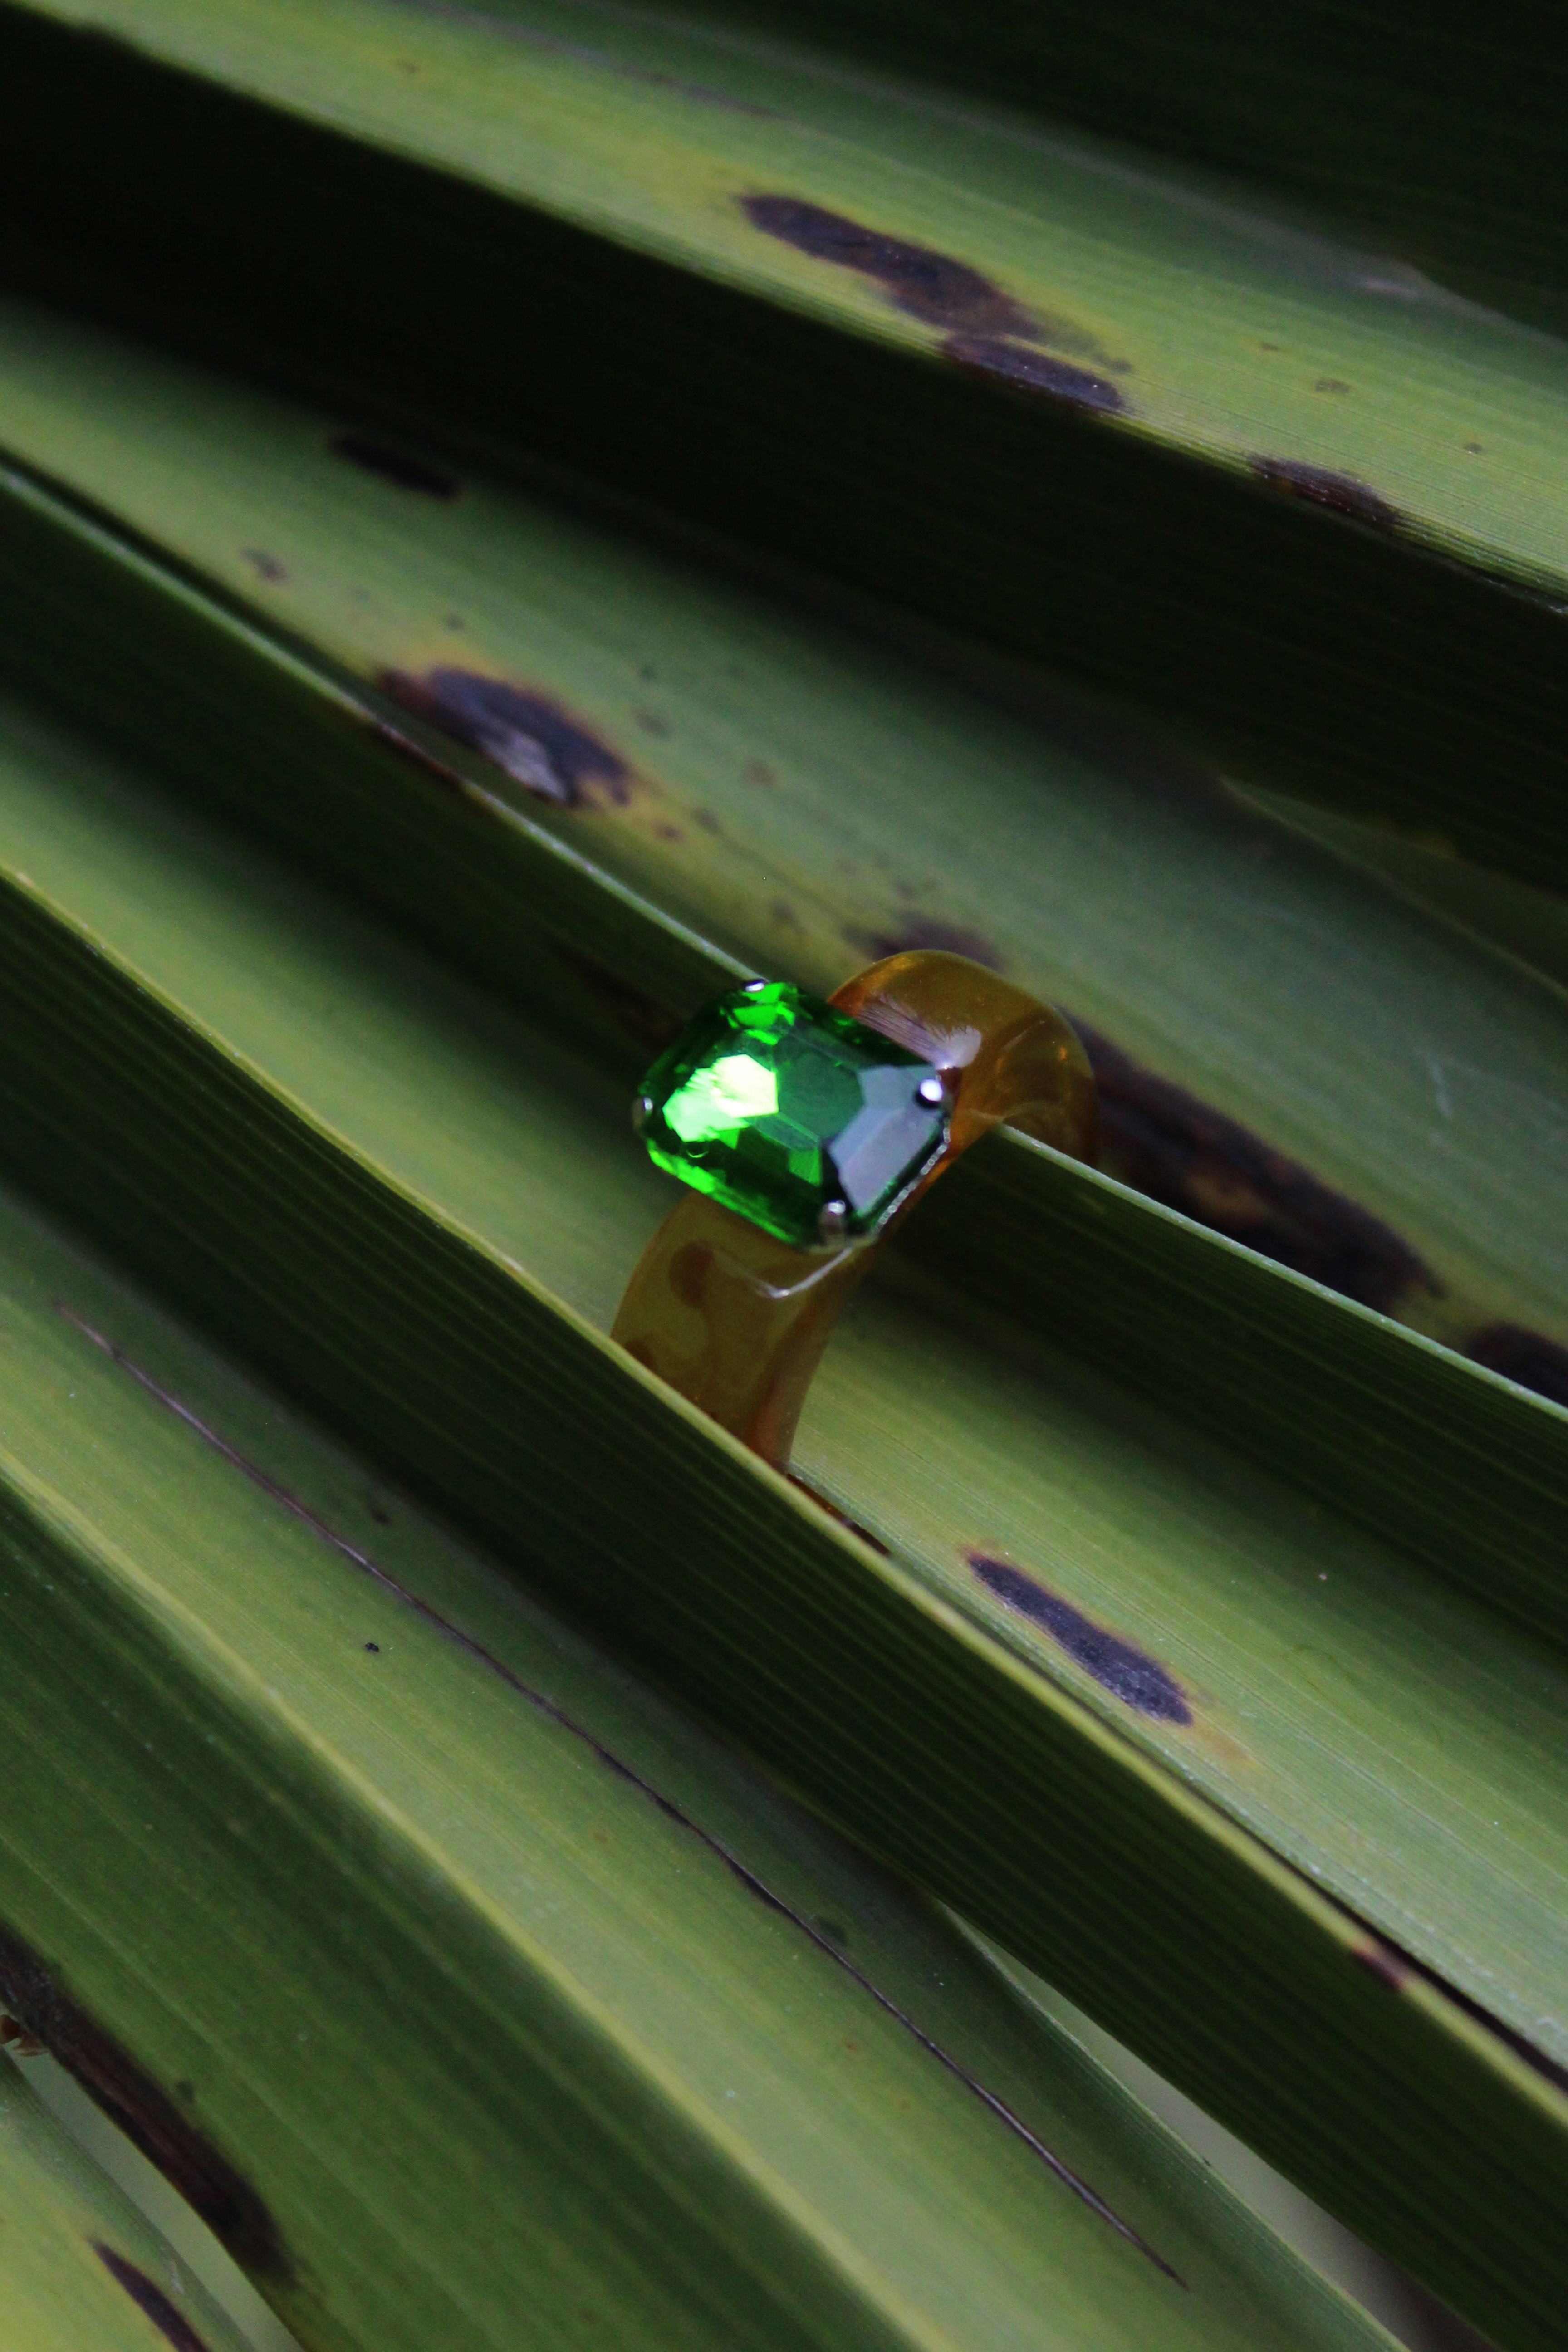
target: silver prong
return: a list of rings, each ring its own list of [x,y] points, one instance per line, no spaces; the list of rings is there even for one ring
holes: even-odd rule
[[[768,984],[765,980],[759,978],[744,983],[742,992],[751,995],[754,995],[763,992]]]
[[[818,1213],[817,1227],[819,1238],[824,1244],[836,1244],[844,1238],[847,1232],[849,1213],[847,1203],[840,1199],[825,1203]]]
[[[940,1075],[933,1073],[921,1080],[915,1089],[917,1099],[927,1108],[935,1108],[944,1106],[950,1099],[947,1084]]]
[[[653,1107],[651,1097],[640,1094],[632,1103],[630,1116],[634,1133],[640,1135]]]

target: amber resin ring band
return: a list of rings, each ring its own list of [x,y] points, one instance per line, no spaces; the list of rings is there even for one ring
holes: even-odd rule
[[[1005,1121],[1080,1159],[1094,1157],[1095,1086],[1083,1048],[1064,1017],[984,968],[950,952],[913,950],[871,965],[822,1001],[787,983],[756,981],[709,1006],[649,1071],[636,1098],[633,1118],[654,1160],[689,1187],[649,1243],[623,1298],[613,1334],[637,1360],[780,1469],[785,1468],[805,1394],[845,1298],[867,1268],[874,1245],[963,1150]]]

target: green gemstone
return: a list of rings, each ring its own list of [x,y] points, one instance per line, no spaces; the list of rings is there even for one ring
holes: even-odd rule
[[[849,1016],[788,983],[764,983],[726,997],[706,1009],[647,1075],[639,1096],[643,1139],[657,1164],[787,1243],[809,1248],[837,1233],[860,1239],[875,1233],[941,1150],[949,1115],[932,1066]]]

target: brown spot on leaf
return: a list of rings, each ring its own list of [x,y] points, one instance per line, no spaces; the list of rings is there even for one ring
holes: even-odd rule
[[[77,2082],[183,2196],[243,2267],[285,2282],[292,2273],[275,2221],[249,2182],[118,2042],[65,1991],[58,1978],[21,1937],[0,1927],[0,2003]]]
[[[751,225],[813,258],[848,269],[879,284],[893,306],[923,324],[944,331],[943,355],[955,363],[1078,405],[1111,414],[1126,410],[1126,399],[1108,376],[1030,346],[1045,346],[1113,373],[1131,373],[1131,362],[1109,356],[1095,335],[1063,316],[1032,310],[974,267],[936,249],[888,235],[804,198],[762,193],[739,199]]]
[[[772,902],[769,910],[772,920],[780,927],[794,929],[801,929],[797,915],[788,903],[781,899]]]
[[[656,737],[668,737],[672,731],[670,721],[658,713],[640,708],[633,714],[637,723],[644,731]]]
[[[286,580],[289,575],[286,568],[278,558],[265,551],[258,549],[246,549],[241,551],[243,560],[252,566],[260,579],[265,582],[275,583]]]
[[[329,444],[331,453],[401,489],[430,497],[445,502],[457,499],[462,487],[455,476],[427,459],[367,433],[349,431],[335,436]]]
[[[623,805],[630,796],[633,771],[616,751],[554,699],[497,677],[461,667],[438,666],[418,675],[388,668],[376,681],[395,701],[442,731],[489,757],[515,781],[554,806],[575,808],[592,805],[595,796]]]
[[[1543,1334],[1512,1323],[1500,1322],[1473,1334],[1463,1351],[1470,1360],[1559,1404],[1568,1406],[1568,1349]]]
[[[1093,1029],[1074,1018],[1097,1079],[1101,1121],[1101,1166],[1137,1190],[1379,1312],[1391,1310],[1412,1289],[1439,1295],[1441,1286],[1423,1260],[1392,1228],[1201,1098],[1140,1065]]]
[[[783,194],[759,194],[740,198],[741,207],[753,226],[814,258],[846,268],[879,284],[896,308],[926,324],[981,335],[1034,337],[1038,323],[1032,313],[978,270],[935,249],[889,236],[807,200]]]
[[[1123,1703],[1147,1717],[1185,1726],[1193,1721],[1192,1709],[1179,1683],[1161,1663],[1136,1644],[1096,1623],[1075,1605],[1016,1568],[979,1552],[968,1554],[970,1568],[984,1586],[1006,1606],[1048,1633],[1084,1671]]]
[[[777,779],[774,770],[766,762],[759,759],[752,759],[746,762],[743,772],[744,780],[751,784],[762,787],[771,787],[776,784]]]
[[[1348,382],[1330,377],[1325,377],[1315,382],[1313,388],[1319,394],[1340,395],[1348,394],[1352,388]]]
[[[980,933],[937,919],[911,916],[888,931],[847,930],[844,933],[850,945],[877,960],[916,950],[931,950],[959,954],[998,972],[1005,968],[1002,951]]]
[[[205,2341],[163,2290],[139,2266],[100,2241],[93,2241],[93,2250],[103,2265],[175,2352],[209,2352]]]
[[[1247,462],[1254,476],[1271,488],[1379,529],[1396,530],[1403,520],[1397,509],[1358,478],[1293,460],[1255,455]]]
[[[1084,407],[1106,413],[1125,413],[1129,405],[1121,389],[1108,378],[1045,352],[1003,339],[953,336],[943,341],[943,355],[959,365],[1005,379],[1007,383]]]

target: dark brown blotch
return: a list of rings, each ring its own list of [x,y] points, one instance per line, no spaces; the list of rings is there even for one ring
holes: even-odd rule
[[[974,930],[934,918],[914,916],[887,930],[846,929],[845,936],[850,946],[877,961],[912,950],[936,950],[958,954],[997,972],[1005,969],[1003,952],[994,943]]]
[[[945,334],[943,354],[955,363],[1069,403],[1105,413],[1125,412],[1128,403],[1109,374],[1131,373],[1131,362],[1109,355],[1095,335],[1066,317],[1033,310],[971,265],[931,247],[888,235],[806,199],[777,194],[757,194],[739,200],[751,225],[815,259],[849,269],[879,285],[895,308]],[[1087,359],[1107,373],[1072,362]]]
[[[1254,477],[1273,489],[1381,530],[1389,530],[1399,529],[1403,520],[1398,509],[1380,494],[1355,477],[1293,460],[1253,455],[1247,461]]]
[[[951,336],[942,343],[943,355],[958,365],[1005,380],[1008,383],[1083,407],[1107,414],[1126,414],[1130,405],[1121,389],[1107,377],[1042,351],[999,338]]]
[[[1088,1024],[1074,1019],[1097,1080],[1100,1116],[1100,1165],[1130,1186],[1363,1305],[1389,1313],[1413,1290],[1440,1296],[1442,1285],[1416,1252],[1384,1223],[1204,1100],[1139,1064]]]
[[[328,445],[331,453],[401,489],[448,502],[459,496],[461,485],[457,477],[426,458],[367,433],[348,430],[334,436]]]
[[[484,754],[536,796],[560,808],[590,806],[597,796],[621,805],[631,796],[632,770],[619,753],[554,698],[500,677],[463,667],[438,666],[418,675],[390,668],[380,673],[377,683],[393,699],[441,731]]]
[[[740,198],[741,207],[753,226],[814,258],[845,268],[879,283],[897,309],[926,324],[978,335],[1033,337],[1039,325],[1033,314],[976,268],[935,249],[886,235],[807,200],[784,194],[758,194]]]
[[[1568,1349],[1545,1335],[1514,1323],[1498,1322],[1471,1336],[1463,1351],[1473,1361],[1558,1404],[1568,1406]]]
[[[70,1997],[37,1952],[14,1932],[0,1927],[0,2005],[64,2068],[187,2201],[243,2268],[285,2284],[293,2270],[272,2215],[249,2182],[118,2042]]]
[[[1165,1666],[1141,1647],[1096,1622],[1069,1601],[1016,1567],[981,1553],[970,1553],[969,1563],[977,1579],[997,1600],[1050,1634],[1079,1667],[1124,1704],[1148,1717],[1184,1726],[1193,1723],[1193,1711],[1180,1685]]]
[[[207,2344],[154,2281],[135,2263],[102,2242],[93,2241],[93,2250],[103,2265],[175,2352],[208,2352]]]
[[[268,583],[279,583],[289,578],[287,569],[279,560],[267,551],[252,548],[241,550],[242,560],[251,565],[259,579]]]

